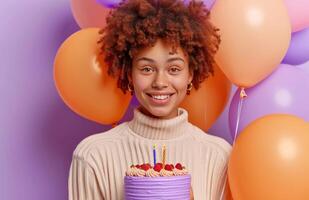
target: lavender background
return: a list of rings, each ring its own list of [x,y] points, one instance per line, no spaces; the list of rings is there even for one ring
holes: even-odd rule
[[[0,73],[0,175],[0,199],[11,200],[29,199],[34,200],[67,200],[67,182],[72,153],[77,144],[84,138],[91,134],[104,131],[111,127],[103,126],[81,118],[66,107],[58,95],[53,82],[53,60],[58,48],[67,37],[79,29],[75,22],[71,13],[69,0],[29,0],[25,1],[15,0],[2,0],[0,8],[0,54],[1,58]],[[227,109],[209,132],[216,133],[230,141],[228,129]],[[131,106],[123,121],[131,118],[133,106]]]

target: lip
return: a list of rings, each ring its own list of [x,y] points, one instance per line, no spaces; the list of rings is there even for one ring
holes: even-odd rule
[[[149,96],[150,94],[151,96],[164,95],[172,95],[175,93],[169,92],[170,93],[164,92],[166,93],[145,93]]]

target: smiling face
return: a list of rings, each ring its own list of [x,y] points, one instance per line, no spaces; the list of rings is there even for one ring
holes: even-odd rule
[[[140,50],[133,60],[132,71],[131,77],[129,77],[133,85],[136,97],[141,105],[141,111],[147,115],[150,116],[163,119],[169,119],[177,116],[178,107],[186,95],[188,85],[192,80],[192,73],[190,73],[188,61],[188,57],[181,48],[177,48],[177,50],[173,55],[171,45],[165,43],[160,39],[158,39],[154,46]]]

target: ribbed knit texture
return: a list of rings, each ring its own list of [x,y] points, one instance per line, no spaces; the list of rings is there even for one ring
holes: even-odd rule
[[[192,181],[191,183],[193,190],[195,200],[223,200],[226,177],[227,164],[229,155],[232,147],[223,139],[213,136],[207,134],[197,127],[188,122],[188,114],[186,110],[179,108],[177,117],[165,120],[150,117],[143,114],[137,109],[134,110],[134,116],[131,121],[122,123],[106,132],[92,135],[83,140],[76,148],[73,154],[69,178],[69,200],[119,200],[124,199],[124,179],[125,173],[129,166],[133,164],[153,163],[153,156],[152,152],[154,143],[157,147],[157,162],[162,162],[162,148],[165,144],[167,153],[166,162],[174,164],[179,162],[185,166],[191,175]]]

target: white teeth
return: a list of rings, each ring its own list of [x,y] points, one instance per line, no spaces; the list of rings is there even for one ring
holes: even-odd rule
[[[159,95],[155,96],[153,95],[151,96],[155,99],[163,100],[169,98],[169,95]]]

